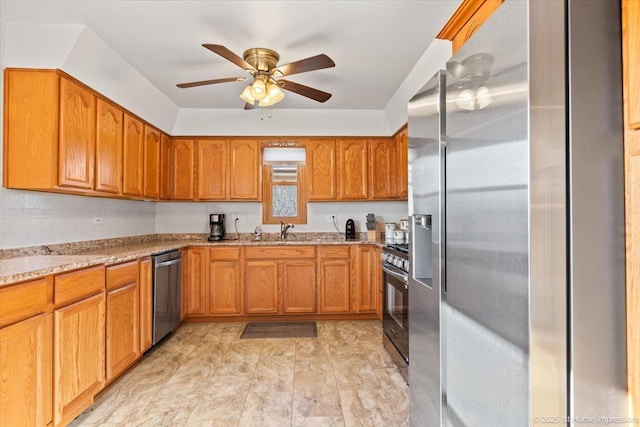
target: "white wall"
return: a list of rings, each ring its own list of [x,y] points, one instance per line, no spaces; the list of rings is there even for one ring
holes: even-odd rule
[[[451,58],[451,41],[435,39],[433,41],[389,101],[385,107],[384,112],[388,122],[388,126],[393,133],[408,121],[407,111],[407,103],[426,83],[437,71],[446,67],[446,62]]]
[[[384,111],[380,110],[315,110],[311,109],[297,110],[275,109],[277,110],[263,109],[246,110],[240,109],[193,109],[181,108],[178,114],[172,135],[240,135],[263,136],[275,135],[284,136],[324,135],[339,136],[387,136],[393,133],[388,127]]]
[[[210,213],[222,213],[226,215],[226,224],[227,232],[234,232],[233,223],[234,217],[239,219],[237,224],[239,233],[253,232],[256,226],[260,224],[264,232],[279,232],[279,225],[262,225],[262,204],[257,202],[249,203],[227,202],[198,203],[188,202],[173,202],[169,203],[157,203],[155,228],[157,233],[209,233],[208,219]],[[354,219],[357,231],[366,231],[366,214],[374,213],[378,222],[394,222],[398,223],[400,219],[407,217],[407,202],[314,202],[307,205],[308,224],[296,225],[293,232],[332,232],[336,231],[333,224],[325,221],[326,215],[336,215],[336,221],[340,232],[344,232],[346,220],[350,218]]]
[[[0,69],[10,67],[61,68],[168,132],[172,129],[177,109],[168,99],[150,84],[92,32],[83,26],[73,25],[51,25],[7,24],[0,21]],[[155,205],[151,203],[96,198],[14,190],[0,188],[0,249],[46,244],[155,233]],[[94,216],[101,216],[103,221],[100,225],[92,224]],[[0,96],[4,96],[3,73],[0,77]]]

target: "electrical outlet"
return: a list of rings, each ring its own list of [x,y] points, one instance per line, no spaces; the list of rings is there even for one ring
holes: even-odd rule
[[[93,223],[94,225],[98,225],[102,224],[102,217],[101,217],[95,216],[97,217],[93,217]]]
[[[337,219],[336,215],[334,214],[326,214],[325,219],[326,222],[329,223],[333,223],[335,218]]]

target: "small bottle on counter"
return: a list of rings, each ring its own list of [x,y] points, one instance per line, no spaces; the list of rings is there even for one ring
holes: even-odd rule
[[[261,227],[258,225],[257,225],[254,231],[254,240],[257,241],[261,240],[262,232]]]

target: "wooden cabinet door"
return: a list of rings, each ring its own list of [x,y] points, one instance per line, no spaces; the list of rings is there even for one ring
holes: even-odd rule
[[[187,272],[186,281],[184,289],[185,311],[187,316],[203,316],[207,314],[207,303],[206,298],[208,278],[207,273],[209,264],[208,259],[208,252],[207,248],[192,248],[187,251]]]
[[[177,200],[193,200],[194,196],[193,186],[194,160],[195,141],[191,139],[174,139],[171,148],[171,172],[172,180],[171,191],[172,199]]]
[[[307,143],[307,159],[309,182],[309,200],[336,200],[337,195],[336,182],[336,141],[332,139],[310,139]]]
[[[349,259],[330,259],[328,260],[321,260],[319,263],[320,287],[319,285],[320,295],[320,313],[346,313],[350,311],[351,290],[351,264]]]
[[[144,156],[144,131],[142,122],[126,113],[124,115],[123,157],[123,194],[134,196],[142,196],[144,180],[143,174]]]
[[[52,345],[53,332],[52,323],[52,313],[36,316],[18,323],[0,329],[0,407],[1,411],[0,422],[0,427],[27,426],[40,427],[48,424],[53,420],[52,409],[52,358],[53,354]]]
[[[54,424],[65,424],[69,422],[91,404],[96,393],[100,391],[105,381],[105,297],[104,292],[94,296],[54,311]]]
[[[283,312],[295,314],[304,313],[316,313],[316,270],[315,261],[312,260],[286,261],[282,261],[280,265],[282,274],[283,302]]]
[[[143,193],[144,197],[159,198],[160,194],[160,131],[145,124],[144,129],[144,180]]]
[[[173,176],[172,169],[172,139],[167,135],[161,132],[160,143],[160,198],[165,200],[173,198],[171,193]]]
[[[108,381],[117,376],[133,363],[140,354],[140,342],[139,333],[140,329],[139,316],[140,305],[139,300],[139,268],[137,260],[112,266],[106,268],[106,285],[107,289],[106,300],[106,376]]]
[[[370,180],[370,191],[372,199],[389,199],[395,196],[394,191],[397,186],[395,178],[399,173],[395,159],[395,149],[393,139],[373,139],[369,140]]]
[[[132,364],[140,356],[139,321],[138,317],[139,309],[138,282],[134,283],[107,293],[106,336],[106,369],[107,381],[117,376]]]
[[[196,145],[197,155],[196,159],[197,169],[196,183],[197,191],[197,198],[200,200],[223,200],[227,198],[227,141],[224,139],[198,139]]]
[[[120,194],[122,189],[123,145],[123,110],[110,103],[98,98],[96,102],[97,115],[96,124],[96,148],[95,171],[95,190],[117,194]]]
[[[440,39],[452,40],[452,53],[456,53],[471,37],[475,32],[505,0],[485,0],[481,1],[471,0],[464,0],[457,9],[441,31],[436,37]]]
[[[368,153],[366,140],[339,140],[338,165],[338,195],[339,199],[348,200],[359,200],[368,198]]]
[[[3,170],[4,176],[3,185],[8,188],[29,189],[50,189],[58,186],[58,154],[59,102],[60,79],[54,70],[8,69],[4,70],[4,115]]]
[[[367,312],[375,312],[377,304],[377,279],[378,262],[376,250],[373,246],[358,246],[356,249],[356,256],[354,262],[356,269],[356,274],[353,299],[352,311],[356,313]]]
[[[392,169],[393,176],[395,177],[395,186],[394,193],[397,198],[404,199],[408,198],[408,130],[406,126],[398,132],[394,138],[395,148],[396,168]]]
[[[230,186],[229,199],[234,200],[260,200],[261,191],[261,175],[260,148],[257,140],[232,139],[229,144],[230,166],[229,172]]]
[[[140,274],[139,284],[140,306],[139,314],[140,330],[139,334],[140,338],[140,352],[143,353],[151,347],[152,343],[152,333],[153,293],[152,267],[150,258],[141,259],[139,268]]]
[[[245,313],[250,314],[277,314],[279,310],[278,285],[278,261],[265,260],[263,261],[246,261],[245,286]]]
[[[638,24],[640,21],[640,5],[638,1],[634,0],[624,0],[622,3],[623,15],[623,54],[625,89],[628,119],[627,121],[629,130],[640,129],[640,27]]]
[[[220,314],[241,314],[242,310],[241,305],[241,273],[239,261],[212,261],[210,265],[209,276],[209,282],[210,286],[208,295],[209,301],[209,306],[208,313],[213,315]]]
[[[58,157],[58,185],[86,189],[93,189],[93,182],[94,158],[96,139],[96,97],[86,89],[61,77],[60,84],[59,148]]]

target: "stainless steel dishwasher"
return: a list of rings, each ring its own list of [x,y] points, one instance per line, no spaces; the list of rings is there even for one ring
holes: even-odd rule
[[[153,269],[153,335],[152,344],[155,345],[181,323],[181,250],[174,250],[152,255]]]

